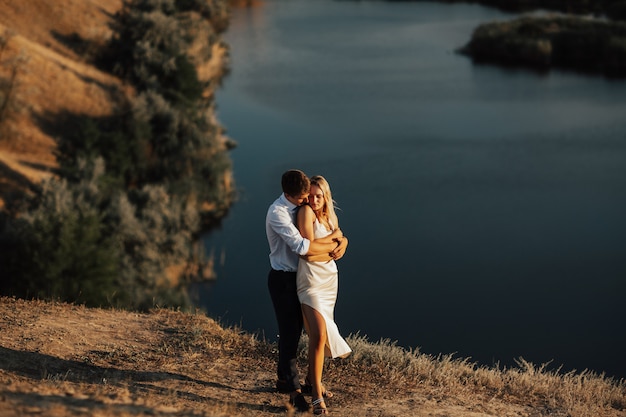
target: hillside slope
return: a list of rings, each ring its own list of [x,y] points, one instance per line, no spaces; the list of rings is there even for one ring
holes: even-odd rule
[[[6,80],[14,67],[17,71],[10,106],[0,126],[0,199],[50,175],[50,169],[55,166],[55,133],[47,128],[46,121],[63,112],[93,116],[102,116],[111,114],[114,104],[113,97],[124,90],[119,79],[101,71],[89,64],[87,59],[97,46],[103,44],[111,34],[108,26],[112,15],[122,6],[122,0],[21,0],[0,0],[0,34],[8,41],[0,57],[0,77]]]
[[[245,415],[283,415],[286,411],[285,396],[273,392],[273,347],[243,333],[224,329],[206,317],[161,310],[146,315],[120,311],[89,309],[63,304],[23,301],[4,298],[0,300],[0,377],[3,387],[0,393],[0,416],[20,416],[28,414],[42,414],[48,416],[99,415],[103,416],[184,415],[234,416]],[[416,415],[394,401],[389,413],[375,413],[371,415]],[[374,404],[365,404],[359,394],[351,408],[371,407],[377,402],[384,403],[389,400],[372,398]],[[364,380],[360,388],[369,387]],[[337,391],[349,398],[353,395]]]
[[[91,63],[95,55],[111,36],[110,24],[114,15],[122,6],[122,0],[13,0],[0,0],[0,38],[5,40],[5,47],[0,41],[0,85],[8,84],[14,69],[16,75],[11,94],[10,104],[3,118],[0,113],[0,209],[3,205],[4,199],[12,193],[21,191],[49,176],[56,163],[54,154],[58,132],[54,132],[55,120],[59,115],[69,114],[93,117],[112,115],[121,97],[133,95],[133,91],[118,78],[100,70]],[[210,58],[202,63],[195,60],[200,81],[211,81],[204,97],[213,95],[225,70],[227,49],[220,41],[211,46]],[[189,52],[191,56],[202,56],[202,48],[206,48],[205,38],[211,33],[198,33],[198,40]],[[212,108],[208,117],[218,126]],[[223,137],[225,149],[229,139]]]
[[[0,298],[0,416],[7,417],[30,415],[61,416],[264,416],[290,415],[285,395],[273,391],[276,346],[236,329],[224,329],[202,314],[189,314],[167,310],[156,310],[148,314],[87,308],[65,304]],[[496,371],[473,367],[465,361],[455,361],[443,356],[435,358],[405,351],[384,341],[373,344],[356,335],[348,339],[355,352],[349,359],[327,362],[325,382],[336,395],[327,402],[334,416],[439,416],[458,417],[523,416],[622,417],[626,415],[626,386],[588,374],[559,376],[530,367],[524,371]],[[303,355],[299,365],[301,370],[306,369]]]

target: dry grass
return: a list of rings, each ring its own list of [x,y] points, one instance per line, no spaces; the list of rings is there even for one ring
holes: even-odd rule
[[[276,346],[235,328],[224,328],[202,314],[191,314],[158,309],[149,314],[87,308],[65,304],[0,298],[0,416],[37,414],[52,416],[261,416],[293,414],[285,404],[286,396],[273,392]],[[623,381],[618,382],[591,373],[559,374],[522,361],[517,369],[495,369],[479,367],[465,360],[445,356],[433,357],[401,348],[386,339],[373,344],[357,334],[348,339],[355,353],[349,359],[327,362],[325,381],[336,396],[327,402],[335,416],[497,416],[626,416],[626,387]],[[302,355],[299,366],[304,371],[306,361]],[[306,336],[301,347],[304,356]]]
[[[0,77],[6,77],[8,69],[6,63],[19,57],[23,61],[19,69],[10,117],[0,128],[0,208],[6,195],[21,191],[49,176],[56,163],[54,152],[56,145],[55,133],[45,127],[61,112],[99,116],[111,114],[114,106],[114,96],[125,90],[119,79],[100,71],[89,62],[89,55],[111,35],[108,25],[112,16],[121,6],[123,0],[0,0],[0,33],[11,35],[0,66]]]
[[[472,405],[496,414],[500,406],[496,402],[503,401],[522,407],[529,406],[548,415],[579,416],[623,415],[626,408],[626,386],[623,381],[618,381],[587,371],[562,374],[557,371],[547,371],[545,365],[538,366],[521,359],[517,360],[519,367],[508,369],[491,368],[477,365],[466,359],[455,359],[450,355],[442,355],[435,357],[400,348],[386,339],[372,345],[366,338],[356,336],[351,338],[349,343],[354,346],[355,354],[352,360],[378,373],[380,379],[385,380],[387,384],[428,391],[431,396],[444,399],[452,393],[464,404],[474,404],[477,398],[481,399],[480,403]]]

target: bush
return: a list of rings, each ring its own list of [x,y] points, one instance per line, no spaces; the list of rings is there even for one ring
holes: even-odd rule
[[[138,135],[149,138],[148,153],[145,158],[147,165],[142,183],[160,183],[167,187],[168,192],[181,198],[190,198],[198,204],[198,208],[207,201],[217,208],[210,216],[216,218],[224,215],[227,208],[233,200],[232,190],[224,185],[227,183],[226,177],[230,175],[231,163],[227,150],[219,137],[219,130],[207,119],[206,113],[198,111],[176,109],[164,98],[155,93],[148,92],[139,96],[133,109],[133,115]],[[214,224],[214,219],[209,223]]]
[[[58,174],[72,183],[80,182],[84,173],[79,167],[79,160],[93,161],[100,156],[104,159],[107,170],[105,177],[100,180],[101,191],[109,193],[114,189],[122,189],[135,183],[143,167],[141,155],[141,142],[132,136],[131,122],[124,113],[113,117],[94,118],[85,116],[78,116],[62,114],[56,117],[65,128],[66,132],[56,148],[56,158],[59,164]]]
[[[1,292],[7,295],[41,298],[83,303],[90,306],[111,306],[144,310],[156,306],[189,306],[186,287],[201,263],[193,250],[193,244],[200,222],[197,210],[183,200],[171,197],[162,186],[147,186],[141,189],[115,193],[111,199],[100,192],[99,184],[105,176],[103,159],[97,158],[93,165],[80,160],[84,181],[73,183],[63,180],[50,180],[45,182],[40,196],[34,198],[29,209],[18,218],[5,217],[0,228],[0,263],[2,276],[8,278]],[[189,272],[180,276],[168,276],[167,269],[173,265]]]
[[[205,87],[198,79],[196,69],[187,55],[193,36],[194,22],[177,13],[177,7],[172,0],[134,0],[125,2],[121,12],[117,13],[113,26],[115,34],[108,49],[108,54],[104,59],[114,72],[127,79],[136,87],[139,92],[154,91],[168,98],[173,104],[186,106],[200,98]]]
[[[2,291],[23,297],[35,297],[83,303],[92,306],[108,305],[124,291],[116,285],[119,268],[119,250],[113,237],[108,234],[99,206],[101,202],[98,192],[97,180],[99,167],[95,167],[92,177],[74,186],[64,180],[49,180],[44,182],[42,193],[31,202],[31,209],[16,219],[5,218],[2,233],[3,248],[0,261],[5,268],[2,275],[9,279],[9,286]]]
[[[133,0],[125,3],[124,8],[116,17],[116,33],[111,44],[111,51],[119,51],[120,58],[116,65],[135,87],[139,93],[132,110],[133,129],[132,138],[138,145],[132,148],[138,150],[137,160],[141,161],[141,169],[137,172],[135,184],[140,187],[146,184],[162,184],[174,195],[190,198],[200,206],[213,207],[210,224],[220,216],[224,215],[233,198],[232,191],[225,186],[229,181],[230,160],[227,154],[228,149],[220,137],[220,128],[206,115],[212,104],[202,96],[206,85],[199,81],[196,69],[191,59],[185,53],[193,40],[193,33],[198,21],[181,15],[181,11],[198,13],[207,18],[224,15],[225,3],[220,1],[180,0]],[[200,61],[208,57],[199,56]]]
[[[186,292],[189,277],[168,277],[166,273],[168,267],[177,266],[192,268],[199,260],[195,258],[192,249],[192,243],[199,226],[197,210],[179,200],[171,198],[162,187],[147,186],[140,190],[134,190],[127,194],[119,194],[111,204],[108,221],[114,226],[114,233],[121,245],[120,272],[120,286],[130,290],[132,296],[129,303],[134,309],[148,309],[155,305],[166,306],[184,306],[189,304]],[[172,278],[183,278],[176,282]]]
[[[164,186],[170,194],[196,203],[199,210],[203,207],[210,207],[210,212],[205,212],[203,225],[214,225],[225,212],[234,199],[230,183],[231,165],[227,146],[220,137],[220,127],[207,117],[212,104],[203,95],[206,85],[199,81],[194,63],[186,53],[194,39],[195,29],[199,21],[182,13],[197,13],[207,19],[212,19],[216,16],[226,16],[223,1],[187,0],[129,0],[116,16],[113,36],[109,49],[111,65],[137,89],[138,95],[133,104],[127,122],[120,128],[128,130],[117,135],[97,127],[86,132],[98,145],[93,147],[90,140],[85,141],[83,153],[73,151],[74,144],[81,143],[82,132],[67,142],[74,156],[67,158],[70,167],[76,158],[81,156],[92,157],[96,152],[105,158],[111,176],[116,179],[124,178],[127,184],[137,189],[150,184]],[[195,58],[201,61],[208,57],[203,55]],[[210,54],[209,48],[199,54]],[[123,152],[124,158],[115,156]]]
[[[217,33],[222,33],[228,28],[230,15],[227,2],[218,0],[176,0],[175,4],[177,9],[182,12],[194,11],[198,13],[209,20]]]

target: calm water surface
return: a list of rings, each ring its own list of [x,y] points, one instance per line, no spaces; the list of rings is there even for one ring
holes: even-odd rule
[[[232,155],[241,196],[220,231],[205,238],[207,250],[221,261],[214,286],[197,288],[198,303],[214,317],[275,339],[277,331],[266,284],[269,262],[263,223],[268,205],[280,194],[280,176],[285,169],[299,168],[311,175],[322,174],[329,180],[339,206],[341,227],[351,240],[347,256],[340,262],[340,290],[335,319],[344,335],[359,331],[373,340],[387,338],[429,354],[450,353],[481,363],[511,365],[516,358],[579,370],[588,369],[626,378],[626,141],[626,83],[567,72],[543,74],[475,65],[453,51],[469,40],[472,30],[481,22],[515,17],[475,5],[426,3],[344,2],[324,0],[266,1],[261,8],[236,11],[226,38],[232,49],[232,72],[218,94],[218,117],[239,145]]]

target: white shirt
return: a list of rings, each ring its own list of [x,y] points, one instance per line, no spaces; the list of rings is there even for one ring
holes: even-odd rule
[[[269,259],[272,268],[276,270],[292,272],[296,272],[298,267],[299,255],[304,255],[309,251],[310,243],[309,239],[304,239],[295,225],[297,206],[289,201],[283,194],[269,206],[266,218],[266,233],[270,249]]]

